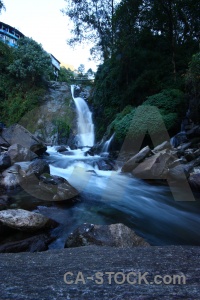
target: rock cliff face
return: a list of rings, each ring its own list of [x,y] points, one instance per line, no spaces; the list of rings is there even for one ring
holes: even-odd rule
[[[51,145],[60,144],[66,144],[68,138],[71,131],[73,131],[75,116],[74,105],[72,100],[71,93],[70,85],[64,82],[58,82],[53,81],[49,82],[48,91],[45,96],[43,102],[39,106],[28,113],[23,117],[19,123],[26,128],[35,135],[46,143]]]

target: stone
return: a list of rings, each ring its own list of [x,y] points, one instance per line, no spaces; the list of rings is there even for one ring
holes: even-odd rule
[[[97,165],[99,170],[107,171],[116,170],[116,166],[115,165],[111,160],[105,159],[101,159],[97,161],[96,164]]]
[[[4,153],[0,155],[0,171],[4,170],[9,167],[11,166],[11,161],[10,156],[6,153]]]
[[[1,195],[0,198],[0,210],[4,210],[7,209],[10,204],[10,200],[8,196],[6,195]]]
[[[176,166],[170,169],[169,168],[168,177],[170,178],[177,181],[181,181],[184,180],[189,177],[189,173],[185,167],[187,165],[182,165],[180,164]]]
[[[21,176],[20,171],[21,167],[18,165],[14,165],[6,169],[2,174],[3,178],[1,180],[1,185],[5,187],[7,189],[14,189],[20,185],[21,181]]]
[[[128,160],[123,166],[121,171],[124,172],[130,172],[137,167],[139,163],[140,163],[148,156],[152,153],[151,148],[150,150],[149,146],[144,147],[139,153],[138,153]]]
[[[64,152],[69,150],[64,146],[60,146],[56,148],[57,152]]]
[[[37,252],[44,251],[48,250],[48,246],[53,240],[54,239],[47,234],[40,234],[34,236],[17,241],[4,243],[5,244],[0,245],[0,253],[10,253],[29,252]]]
[[[4,210],[0,211],[0,225],[1,225],[17,230],[29,232],[33,232],[38,230],[50,228],[54,227],[58,224],[56,222],[38,213],[32,212],[26,211],[28,210],[18,209],[7,209],[9,210]]]
[[[188,180],[189,183],[191,188],[195,191],[199,192],[200,190],[200,173],[196,173],[198,174],[191,174]]]
[[[153,149],[153,152],[157,152],[167,149],[171,149],[172,147],[169,141],[164,141],[164,142],[157,146]]]
[[[51,194],[53,196],[49,197],[49,201],[62,201],[72,199],[80,193],[64,178],[58,176],[46,174],[42,174],[40,177],[39,186],[44,192],[47,192]]]
[[[134,176],[143,179],[159,179],[166,178],[166,175],[168,171],[168,164],[171,162],[172,158],[170,154],[166,153],[158,153],[148,158],[147,158],[134,169],[133,168],[132,175]]]
[[[10,146],[8,142],[0,136],[0,147],[4,147],[8,148]]]
[[[30,177],[34,177],[34,176],[38,178],[39,180],[40,175],[44,174],[42,173],[46,173],[50,174],[50,169],[49,165],[45,160],[41,159],[37,159],[35,160],[30,164],[29,165],[26,172],[26,176],[32,178]]]
[[[21,146],[23,145],[18,144],[14,144],[8,148],[8,155],[10,156],[11,160],[12,163],[26,161],[30,161],[36,158],[37,158],[37,155],[33,152],[28,149],[28,148]]]
[[[72,247],[76,247],[92,245],[104,246],[119,247],[124,248],[128,247],[147,246],[151,246],[142,238],[135,234],[135,232],[123,224],[100,225],[88,224],[86,223],[79,226],[73,233],[69,235],[68,239],[66,240],[65,247],[67,248]]]
[[[43,142],[42,142],[38,139],[26,129],[22,126],[18,124],[14,124],[8,128],[3,129],[2,134],[3,139],[4,139],[11,145],[15,144],[19,144],[24,147],[27,148],[38,155],[40,155],[44,153],[47,149],[47,148]]]

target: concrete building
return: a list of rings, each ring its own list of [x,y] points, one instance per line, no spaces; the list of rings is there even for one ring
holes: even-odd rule
[[[11,47],[17,47],[17,43],[18,39],[25,37],[20,31],[9,25],[2,22],[0,22],[0,41],[1,41],[7,44]],[[59,71],[60,69],[60,62],[51,54],[49,54],[51,58],[52,62],[53,71],[55,76],[56,81],[57,80]]]

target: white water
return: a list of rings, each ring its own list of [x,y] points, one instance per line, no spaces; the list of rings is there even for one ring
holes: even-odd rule
[[[75,86],[73,85],[72,84],[71,89],[72,97],[75,103],[77,112],[77,139],[78,147],[88,146],[91,147],[94,145],[95,138],[94,135],[94,125],[92,119],[92,114],[88,107],[88,106],[84,99],[83,99],[79,97],[74,97],[74,90]]]
[[[107,153],[109,149],[110,144],[112,140],[114,137],[115,133],[113,133],[113,134],[110,138],[110,139],[105,142],[103,146],[102,151],[103,153]]]

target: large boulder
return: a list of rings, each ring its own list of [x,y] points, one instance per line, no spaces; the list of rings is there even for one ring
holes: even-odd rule
[[[38,139],[26,129],[22,126],[18,124],[14,124],[8,128],[3,129],[2,132],[2,138],[4,139],[11,145],[15,144],[19,144],[27,148],[33,152],[39,155],[44,153],[47,149],[43,142],[42,142]]]
[[[72,199],[80,193],[64,178],[58,176],[46,174],[44,174],[40,176],[39,186],[41,190],[50,194],[48,200],[51,201],[60,201]]]
[[[167,149],[171,149],[172,147],[169,141],[164,141],[164,142],[157,146],[153,149],[153,152],[157,152]]]
[[[86,246],[91,245],[105,246],[120,247],[128,247],[145,246],[150,246],[144,239],[135,234],[135,232],[126,226],[122,224],[100,225],[95,225],[86,223],[79,226],[74,232],[70,234],[65,244],[65,248],[74,247]]]
[[[10,156],[11,160],[12,163],[24,161],[30,161],[37,157],[37,155],[33,152],[27,148],[19,144],[14,144],[8,148],[8,155]]]
[[[140,152],[135,155],[126,162],[123,166],[121,171],[124,172],[130,172],[137,167],[140,162],[141,162],[148,156],[152,153],[150,148],[148,147],[150,146],[147,146],[141,150],[140,151]]]
[[[10,146],[8,142],[0,136],[0,147],[3,148],[1,147],[5,148],[3,147],[8,148]]]
[[[56,222],[38,213],[32,212],[26,211],[28,210],[18,209],[7,209],[9,210],[4,210],[0,211],[0,227],[2,226],[17,230],[29,232],[33,232],[38,230],[50,228],[54,227],[58,224]]]
[[[0,157],[0,171],[4,170],[9,167],[11,166],[11,160],[9,155],[5,152],[6,153],[1,154]]]
[[[172,157],[169,153],[165,152],[166,153],[158,153],[149,158],[147,158],[133,170],[132,171],[132,175],[139,178],[144,179],[157,179],[166,178],[166,177],[168,170],[168,165],[172,160],[173,159]]]
[[[191,174],[188,180],[191,188],[195,191],[199,192],[200,190],[200,173],[196,173],[198,174]]]

